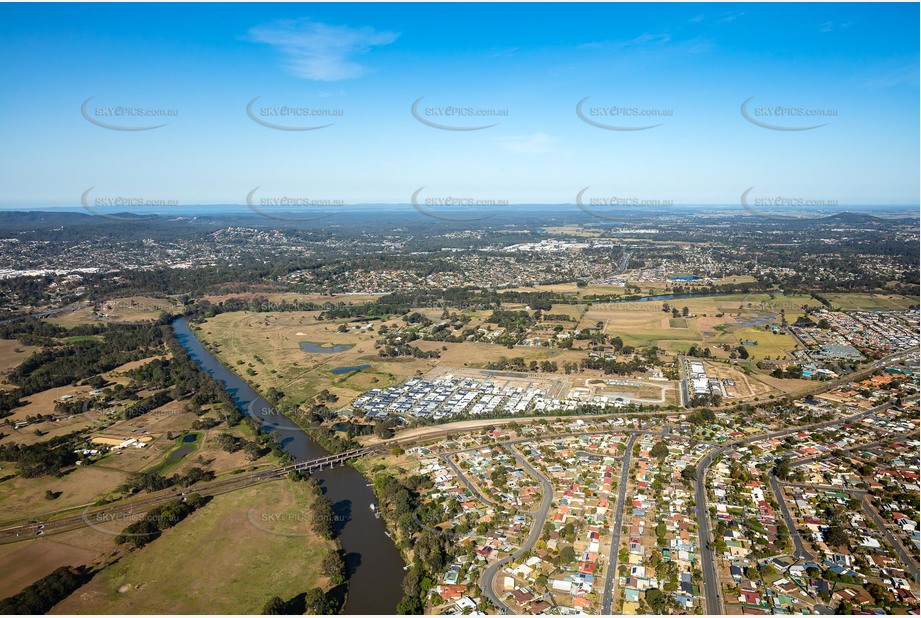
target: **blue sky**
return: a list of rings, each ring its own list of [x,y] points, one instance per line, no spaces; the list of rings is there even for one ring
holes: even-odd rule
[[[0,5],[1,206],[79,205],[80,195],[92,186],[95,196],[131,196],[189,204],[242,203],[256,186],[263,197],[285,196],[350,203],[406,203],[421,186],[425,197],[459,197],[525,203],[571,203],[585,186],[589,195],[672,201],[678,204],[738,204],[740,194],[754,185],[756,194],[836,201],[840,204],[919,204],[919,6],[915,4],[473,4],[408,4]],[[283,106],[342,111],[332,118],[282,118],[263,115],[262,108]],[[167,118],[105,117],[96,109],[120,106],[178,111]],[[429,112],[448,106],[505,112],[500,118],[438,117]],[[246,105],[255,98],[254,115],[284,126],[333,125],[313,131],[285,131],[264,127],[247,116]],[[785,112],[778,116],[762,115],[777,106],[834,113],[818,120]],[[586,98],[582,112],[599,122],[627,129],[663,123],[647,130],[609,130],[590,125],[576,114],[576,104]],[[498,123],[475,131],[448,131],[426,125],[410,113],[420,96],[419,113],[425,120],[460,128]],[[147,131],[121,131],[98,127],[80,113],[88,98],[90,118],[124,128],[167,124]],[[671,114],[654,118],[597,113],[612,106]],[[747,121],[739,110],[749,97],[749,115],[780,128],[822,127],[803,131],[772,130]]]

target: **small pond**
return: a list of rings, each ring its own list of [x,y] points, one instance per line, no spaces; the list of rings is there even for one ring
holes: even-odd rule
[[[355,346],[352,344],[343,344],[333,345],[328,347],[319,345],[313,342],[300,342],[299,346],[302,351],[309,353],[329,354],[343,352],[350,349]]]
[[[330,370],[330,374],[339,375],[359,371],[366,369],[371,368],[371,364],[363,364],[361,365],[340,367]]]

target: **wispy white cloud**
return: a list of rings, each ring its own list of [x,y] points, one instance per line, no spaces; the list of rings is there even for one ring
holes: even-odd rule
[[[743,11],[728,11],[719,13],[707,15],[703,14],[699,14],[689,19],[689,22],[694,23],[700,23],[709,19],[718,23],[729,23],[747,14]]]
[[[620,49],[644,47],[659,45],[663,45],[670,42],[672,38],[670,34],[666,33],[658,33],[656,34],[644,33],[631,39],[612,41],[613,40],[601,41],[594,41],[578,46],[583,49]]]
[[[734,21],[739,18],[745,15],[745,11],[730,11],[718,15],[718,22],[722,23],[726,23]]]
[[[535,154],[553,152],[553,146],[556,140],[552,136],[542,133],[534,133],[536,134],[517,136],[509,136],[500,138],[499,144],[502,149],[508,152],[519,154]]]
[[[320,81],[337,81],[358,77],[366,73],[366,67],[355,61],[354,57],[367,53],[371,48],[391,44],[398,38],[399,34],[385,31],[379,32],[370,27],[354,28],[326,24],[305,19],[295,20],[282,20],[250,29],[249,36],[251,40],[273,46],[285,56],[292,72],[299,77]]]
[[[509,57],[514,55],[521,50],[519,47],[512,47],[496,51],[491,54],[491,57]]]
[[[917,87],[919,82],[919,71],[917,65],[908,65],[880,71],[876,73],[870,78],[865,80],[860,86],[864,88],[887,88],[904,85]]]
[[[837,22],[829,21],[821,24],[819,26],[820,31],[824,33],[830,32],[836,29],[844,29],[849,27],[853,24],[850,22]]]
[[[666,43],[670,41],[672,37],[669,33],[657,34],[651,34],[645,33],[630,41],[631,44],[658,43]]]

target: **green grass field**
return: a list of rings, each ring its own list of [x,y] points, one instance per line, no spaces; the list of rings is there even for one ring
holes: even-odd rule
[[[326,587],[326,579],[318,573],[322,558],[334,545],[307,532],[311,497],[304,485],[284,480],[265,484],[219,496],[144,548],[130,553],[118,562],[104,569],[89,583],[55,607],[54,613],[147,614],[259,614],[267,601],[275,595],[287,600],[315,586]],[[284,536],[264,531],[305,532],[307,536]]]
[[[798,343],[792,336],[785,334],[777,334],[754,327],[738,328],[732,333],[741,341],[752,341],[757,342],[758,346],[747,346],[748,351],[752,358],[759,360],[769,358],[773,359],[779,356],[786,358],[785,351],[795,349]]]
[[[919,299],[900,295],[878,294],[858,294],[823,294],[834,307],[847,311],[877,311],[906,309],[919,304]]]

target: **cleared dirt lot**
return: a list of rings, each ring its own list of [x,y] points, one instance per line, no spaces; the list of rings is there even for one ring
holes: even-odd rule
[[[37,540],[0,546],[0,571],[4,574],[0,581],[0,598],[6,598],[19,592],[39,579],[46,576],[61,566],[79,566],[92,563],[100,556],[99,552],[49,539],[35,539]]]

